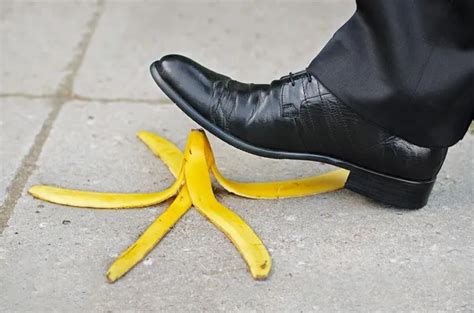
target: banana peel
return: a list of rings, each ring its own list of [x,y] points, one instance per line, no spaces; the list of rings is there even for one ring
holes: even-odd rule
[[[225,234],[239,251],[246,263],[253,278],[259,280],[266,279],[270,272],[272,264],[271,258],[264,244],[248,224],[236,214],[217,201],[213,192],[211,180],[209,173],[212,172],[218,183],[227,191],[243,197],[255,199],[273,199],[306,196],[329,192],[343,188],[350,171],[340,169],[318,176],[291,180],[267,182],[238,182],[226,178],[218,171],[212,149],[207,137],[203,130],[191,130],[184,153],[171,142],[151,132],[141,131],[137,135],[148,147],[152,152],[162,160],[176,179],[170,187],[160,192],[144,194],[105,193],[75,190],[43,185],[33,186],[29,189],[30,194],[42,200],[64,205],[100,209],[118,209],[139,208],[156,205],[177,195],[171,204],[143,233],[140,237],[115,260],[108,270],[106,275],[109,282],[114,282],[124,275],[143,259],[161,240],[184,214],[193,206],[214,225]]]

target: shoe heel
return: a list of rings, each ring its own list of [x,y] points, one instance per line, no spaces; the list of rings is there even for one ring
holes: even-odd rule
[[[345,185],[345,188],[373,199],[396,207],[411,209],[417,209],[423,207],[427,202],[435,181],[421,182],[415,182],[379,174],[361,171],[351,171]]]

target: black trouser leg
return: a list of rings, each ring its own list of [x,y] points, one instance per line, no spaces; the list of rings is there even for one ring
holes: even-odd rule
[[[358,0],[355,14],[334,36],[323,50],[311,63],[308,70],[339,98],[366,119],[415,144],[427,147],[446,147],[454,144],[463,137],[474,115],[474,0],[408,0],[386,1]]]

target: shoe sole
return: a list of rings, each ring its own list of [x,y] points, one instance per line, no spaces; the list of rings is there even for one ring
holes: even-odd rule
[[[193,120],[214,135],[229,144],[237,148],[246,152],[264,157],[276,159],[290,159],[316,161],[329,164],[346,169],[350,171],[345,187],[350,190],[380,202],[401,208],[416,209],[423,207],[427,202],[435,181],[435,179],[428,181],[412,181],[380,173],[361,167],[349,162],[335,158],[317,154],[280,151],[255,146],[227,133],[213,124],[203,116],[191,105],[169,86],[159,73],[154,64],[150,68],[151,74],[155,82],[166,95],[187,115]]]

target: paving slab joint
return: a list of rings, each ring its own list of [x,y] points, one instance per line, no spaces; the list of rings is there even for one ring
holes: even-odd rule
[[[86,28],[75,50],[76,52],[69,63],[66,68],[66,74],[59,85],[55,93],[51,98],[52,108],[48,116],[43,123],[40,131],[36,136],[32,146],[22,161],[18,171],[7,189],[7,194],[4,202],[0,210],[0,234],[2,234],[6,227],[16,205],[35,167],[44,145],[57,118],[64,104],[72,98],[74,81],[83,61],[88,48],[101,16],[102,16],[105,6],[105,0],[97,0],[96,9],[86,26]],[[17,95],[23,96],[26,94],[18,94]]]

